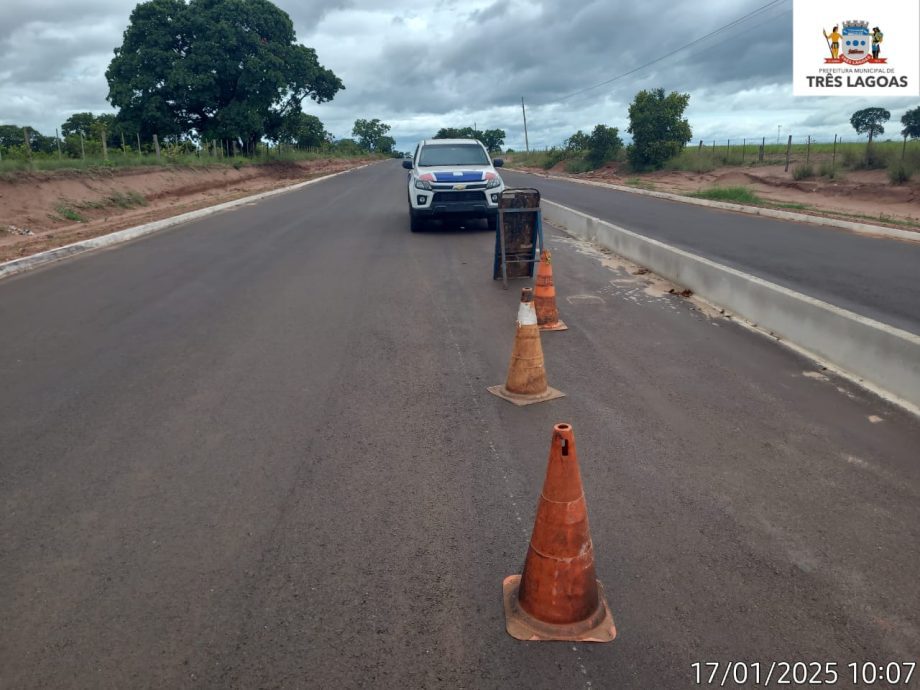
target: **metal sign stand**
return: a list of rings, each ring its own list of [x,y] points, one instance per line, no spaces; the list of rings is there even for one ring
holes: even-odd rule
[[[541,251],[544,247],[542,224],[542,214],[539,205],[534,208],[507,208],[500,204],[496,241],[497,247],[493,272],[493,278],[500,266],[504,290],[508,288],[508,264],[529,264],[527,275],[518,277],[533,277],[533,265],[538,262]],[[509,251],[505,225],[505,215],[528,213],[534,214],[534,220],[530,247],[523,251]],[[537,190],[527,189],[523,190],[513,189],[505,192],[517,192],[536,193],[539,204],[539,194]]]

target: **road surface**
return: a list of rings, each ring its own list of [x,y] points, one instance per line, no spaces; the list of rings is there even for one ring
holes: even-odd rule
[[[542,688],[689,687],[694,661],[917,661],[920,648],[920,422],[775,343],[642,283],[605,256],[548,228],[563,318],[571,330],[543,336],[550,383],[568,397],[519,409],[485,392],[506,376],[521,282],[506,292],[490,279],[492,235],[480,228],[409,233],[400,163],[388,162],[107,251],[93,253],[0,283],[0,688],[206,687]],[[600,577],[606,586],[620,636],[608,645],[517,642],[505,634],[500,582],[523,564],[554,422],[574,424]]]
[[[844,230],[803,223],[795,223],[719,210],[558,179],[503,170],[505,181],[512,186],[537,186],[548,199],[681,248],[866,316],[920,335],[920,243],[859,235]]]

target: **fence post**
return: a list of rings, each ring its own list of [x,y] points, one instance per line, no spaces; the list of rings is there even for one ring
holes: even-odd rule
[[[160,158],[160,148],[157,134],[153,134],[153,140],[155,151],[156,159],[159,160]]]
[[[59,161],[62,157],[62,153],[61,142],[59,134],[57,127],[55,131],[55,136],[57,147]]]
[[[137,142],[137,146],[138,158],[141,159],[142,157],[141,141],[139,131],[136,134]]]
[[[764,161],[765,151],[765,137],[762,138],[762,143],[759,152],[759,162],[763,162]]]
[[[124,132],[122,128],[120,131],[120,135],[123,154],[123,157],[126,156],[126,146]]]
[[[807,167],[810,163],[810,147],[811,139],[810,135],[808,135],[806,149],[806,165]]]
[[[832,158],[832,174],[835,169],[836,156],[836,152],[838,136],[835,133],[834,138]]]
[[[745,155],[746,141],[746,137],[745,139],[744,137],[742,147],[741,162],[742,166],[744,163]]]
[[[792,139],[791,133],[788,138],[787,145],[785,163],[785,172],[788,172],[789,166],[791,149]]]
[[[85,161],[86,155],[85,157],[85,153],[84,136],[82,132],[80,133],[81,153],[81,159]]]
[[[716,146],[716,142],[714,141],[713,141],[712,150],[712,164],[715,169]]]
[[[108,160],[107,145],[106,141],[107,135],[106,129],[103,127],[101,130],[101,139],[104,162]]]
[[[30,163],[32,159],[32,152],[29,134],[29,128],[24,126],[23,130],[24,142],[28,155]]]
[[[730,139],[728,139],[727,142],[727,149],[726,158],[728,163],[730,164],[730,151],[731,147],[730,143]]]
[[[907,134],[905,134],[902,146],[902,151],[901,160],[903,163],[905,156],[906,152]]]

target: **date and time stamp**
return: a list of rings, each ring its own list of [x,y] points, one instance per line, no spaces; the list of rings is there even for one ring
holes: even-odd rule
[[[878,663],[869,661],[845,663],[830,662],[784,661],[756,662],[735,661],[721,662],[712,661],[691,663],[694,685],[711,687],[802,686],[868,687],[911,687],[920,680],[916,673],[916,662],[899,662],[895,661]]]

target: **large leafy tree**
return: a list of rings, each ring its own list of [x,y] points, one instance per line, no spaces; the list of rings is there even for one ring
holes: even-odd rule
[[[667,160],[679,154],[691,137],[692,133],[689,123],[683,116],[689,102],[690,95],[675,92],[665,95],[664,89],[656,89],[639,91],[629,109],[630,126],[627,131],[633,136],[633,143],[629,150],[629,160],[633,168],[637,170],[661,168]]]
[[[297,111],[285,117],[278,134],[277,139],[283,143],[294,144],[301,147],[318,147],[328,142],[331,135],[326,131],[322,122],[317,116]]]
[[[483,131],[468,126],[461,128],[450,127],[439,129],[434,138],[437,139],[476,139],[483,143],[489,151],[500,151],[505,142],[506,132],[501,129],[492,129]]]
[[[291,17],[267,0],[151,0],[138,4],[132,12],[124,38],[106,72],[109,88],[109,101],[120,109],[119,120],[130,124],[146,138],[157,132],[161,138],[195,136],[205,139],[237,139],[252,142],[264,136],[278,137],[287,116],[300,112],[302,102],[309,97],[318,102],[330,101],[343,85],[338,77],[320,64],[313,49],[297,44]]]
[[[97,121],[96,116],[90,112],[79,112],[71,115],[61,126],[61,135],[65,137],[82,135],[87,139],[94,137]]]
[[[478,138],[486,147],[491,152],[499,152],[504,145],[506,133],[503,129],[490,129],[482,132]]]
[[[885,130],[883,124],[890,119],[890,112],[884,108],[872,107],[856,111],[851,117],[851,124],[858,134],[868,134],[868,143],[871,144],[873,139],[876,135],[883,134]]]
[[[23,128],[17,125],[0,125],[0,146],[4,149],[10,149],[24,144],[24,137]],[[32,138],[30,130],[30,139]]]
[[[0,149],[9,151],[21,148],[26,154],[24,129],[28,134],[29,148],[34,152],[51,153],[56,150],[56,140],[52,137],[44,136],[34,128],[15,125],[0,125]]]
[[[375,118],[371,120],[363,119],[357,119],[354,124],[352,134],[361,148],[367,151],[390,154],[395,146],[395,140],[387,134],[391,130],[391,126]]]

